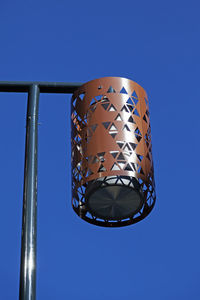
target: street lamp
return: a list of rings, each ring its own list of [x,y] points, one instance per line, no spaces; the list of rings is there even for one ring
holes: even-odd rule
[[[37,82],[0,82],[0,92],[15,92],[28,93],[25,159],[23,205],[21,248],[20,283],[19,300],[36,300],[36,271],[37,217],[37,141],[39,97],[39,93],[56,93],[73,94],[71,103],[72,137],[72,204],[75,211],[81,218],[93,224],[108,227],[117,227],[132,224],[139,221],[148,215],[155,203],[155,195],[149,114],[147,96],[143,88],[131,80],[115,77],[108,77],[91,81],[83,85],[79,83]]]
[[[71,106],[72,130],[72,204],[75,211],[81,218],[93,224],[108,227],[116,227],[128,225],[135,223],[147,216],[154,206],[155,200],[155,192],[153,168],[151,138],[151,131],[149,119],[149,107],[146,93],[143,88],[133,81],[124,78],[114,77],[107,77],[91,81],[78,88],[73,94]]]

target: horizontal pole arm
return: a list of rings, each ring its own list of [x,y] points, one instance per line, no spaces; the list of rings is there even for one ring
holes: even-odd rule
[[[70,94],[72,93],[84,83],[78,83],[58,82],[40,82],[13,81],[0,81],[0,92],[17,92],[24,93],[29,91],[30,87],[30,86],[35,85],[39,87],[40,91],[40,93],[59,93]]]

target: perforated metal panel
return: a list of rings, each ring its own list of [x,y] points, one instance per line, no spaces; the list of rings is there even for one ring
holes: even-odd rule
[[[151,138],[151,131],[149,117],[149,106],[147,96],[145,90],[136,83],[128,79],[115,77],[107,77],[94,80],[87,83],[82,86],[74,93],[71,103],[72,133],[72,204],[75,211],[80,217],[91,223],[102,226],[107,226],[114,227],[128,225],[137,222],[145,217],[153,208],[155,201],[155,193]],[[105,196],[110,194],[110,198]]]

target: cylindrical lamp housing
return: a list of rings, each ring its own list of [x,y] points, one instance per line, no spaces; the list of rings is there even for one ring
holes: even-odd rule
[[[71,106],[72,134],[72,204],[75,211],[81,218],[93,224],[108,227],[116,227],[128,225],[138,222],[148,215],[155,203],[155,193],[151,138],[151,131],[149,117],[149,106],[146,92],[140,85],[128,79],[116,77],[108,77],[89,81],[76,90],[72,97]]]

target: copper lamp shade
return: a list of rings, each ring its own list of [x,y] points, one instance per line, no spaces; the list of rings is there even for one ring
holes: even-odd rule
[[[147,216],[153,208],[156,199],[155,194],[150,125],[148,102],[147,95],[144,89],[136,83],[128,79],[115,77],[107,77],[91,81],[83,85],[73,94],[71,104],[72,132],[72,204],[75,211],[81,218],[93,224],[108,227],[116,227],[128,225],[138,222]]]

